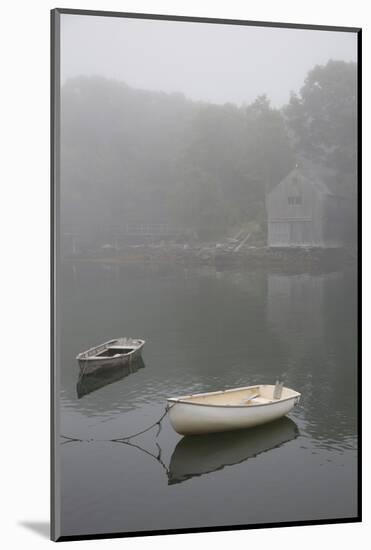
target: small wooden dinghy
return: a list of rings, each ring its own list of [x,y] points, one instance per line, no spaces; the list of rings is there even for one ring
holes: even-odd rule
[[[145,343],[145,341],[141,339],[136,339],[124,337],[111,340],[82,352],[77,355],[77,359],[79,363],[80,369],[83,374],[91,373],[101,368],[110,368],[116,366],[120,366],[128,364],[141,356],[141,351]]]
[[[256,426],[279,418],[287,414],[299,401],[301,394],[291,389],[277,385],[259,385],[207,393],[191,395],[168,399],[170,421],[175,431],[182,435],[188,435],[217,432],[240,429]]]

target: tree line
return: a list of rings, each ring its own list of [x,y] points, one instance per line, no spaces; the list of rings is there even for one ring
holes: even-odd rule
[[[354,201],[356,192],[357,126],[357,64],[330,60],[326,65],[314,67],[308,74],[299,93],[292,94],[287,105],[279,109],[272,107],[267,96],[262,95],[249,105],[237,106],[229,103],[222,105],[191,101],[178,93],[171,94],[133,89],[124,83],[99,77],[79,77],[68,80],[61,89],[61,213],[62,229],[99,235],[117,233],[127,223],[168,223],[190,229],[202,240],[220,239],[242,228],[251,230],[257,239],[264,241],[266,224],[265,195],[304,158],[331,169],[336,175],[336,191]]]

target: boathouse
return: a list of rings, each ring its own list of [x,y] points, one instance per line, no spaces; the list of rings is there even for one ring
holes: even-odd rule
[[[326,180],[330,180],[327,172],[315,170],[303,169],[296,167],[276,186],[269,193],[266,200],[268,229],[267,234],[267,243],[269,247],[338,247],[343,245],[345,199],[332,191]]]

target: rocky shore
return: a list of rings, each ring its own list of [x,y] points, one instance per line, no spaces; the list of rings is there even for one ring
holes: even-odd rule
[[[263,246],[249,247],[244,247],[237,251],[222,246],[205,244],[201,246],[196,246],[172,244],[164,245],[148,245],[128,246],[122,249],[91,252],[83,255],[69,256],[63,259],[112,263],[142,262],[159,263],[168,263],[187,266],[209,265],[219,267],[266,268],[291,271],[308,271],[341,269],[345,267],[355,266],[357,262],[356,251],[344,248],[271,248]]]

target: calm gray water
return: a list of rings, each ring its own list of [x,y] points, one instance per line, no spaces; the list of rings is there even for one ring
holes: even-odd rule
[[[217,271],[211,268],[191,269],[133,265],[127,266],[67,262],[62,265],[62,328],[61,433],[89,441],[61,443],[62,507],[62,535],[185,528],[353,517],[357,514],[356,391],[356,345],[357,327],[355,274],[350,272],[289,275],[259,271]],[[166,397],[261,383],[274,383],[277,378],[283,379],[286,385],[302,393],[301,403],[286,419],[254,429],[234,433],[182,438],[173,431],[166,417],[156,440],[156,428],[131,441],[136,447],[106,440],[133,434],[155,422],[163,412]],[[147,340],[143,354],[144,363],[135,373],[121,372],[78,382],[77,352],[122,334]],[[160,460],[155,459],[161,449]]]

